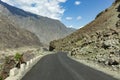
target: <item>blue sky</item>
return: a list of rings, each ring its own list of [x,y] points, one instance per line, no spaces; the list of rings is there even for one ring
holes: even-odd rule
[[[22,9],[26,11],[27,11],[43,16],[48,17],[50,18],[59,20],[68,27],[72,27],[78,29],[83,26],[87,24],[93,20],[95,19],[96,15],[102,11],[110,6],[111,6],[111,4],[115,1],[113,0],[1,0],[11,5]]]
[[[96,15],[102,11],[110,6],[111,6],[111,4],[115,1],[113,0],[69,0],[65,3],[61,4],[65,9],[65,11],[62,17],[62,22],[67,26],[73,27],[75,28],[79,28],[85,25],[95,19]],[[79,5],[75,5],[75,1],[79,1],[80,3]],[[78,15],[79,16],[81,16],[81,19],[77,20]],[[67,21],[66,17],[71,17],[70,21],[69,18]]]

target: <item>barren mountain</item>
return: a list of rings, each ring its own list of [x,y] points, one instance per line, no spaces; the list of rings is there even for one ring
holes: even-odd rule
[[[113,64],[120,64],[119,56],[120,54],[120,0],[116,0],[112,5],[112,6],[98,14],[94,21],[93,21],[82,28],[73,33],[65,38],[53,41],[50,44],[50,50],[65,51],[70,51],[71,53],[71,55],[75,55],[83,58],[86,59],[100,62],[101,63],[112,65]]]
[[[15,48],[29,46],[40,46],[41,44],[37,36],[29,31],[28,31],[24,29],[21,29],[15,26],[18,26],[10,20],[5,16],[0,13],[0,49],[9,48]]]
[[[5,16],[9,17],[9,19],[16,23],[19,27],[24,28],[36,34],[39,38],[42,43],[47,44],[51,41],[54,40],[65,37],[67,35],[73,32],[74,30],[67,28],[66,27],[66,26],[59,21],[57,20],[52,19],[45,17],[39,16],[35,14],[33,14],[29,12],[27,12],[18,8],[11,6],[1,1],[0,2],[0,13],[5,15]]]

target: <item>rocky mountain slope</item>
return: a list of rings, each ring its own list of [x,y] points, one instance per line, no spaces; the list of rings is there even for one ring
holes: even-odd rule
[[[71,52],[71,55],[79,56],[81,58],[79,59],[84,59],[96,61],[100,63],[102,63],[110,65],[116,65],[120,64],[120,0],[116,0],[112,5],[111,7],[98,14],[94,21],[88,24],[84,27],[78,30],[65,38],[53,41],[50,44],[50,50],[64,51],[68,51]]]
[[[0,49],[9,48],[15,48],[29,46],[40,46],[41,44],[37,36],[29,31],[28,31],[24,29],[21,29],[15,26],[18,26],[10,20],[5,16],[0,13]]]
[[[66,26],[60,22],[61,21],[51,19],[46,17],[39,16],[35,14],[33,14],[29,12],[24,11],[20,9],[16,8],[5,3],[0,0],[0,13],[5,15],[5,16],[9,17],[9,19],[16,23],[19,27],[24,28],[36,34],[39,38],[42,43],[47,44],[51,41],[54,40],[65,37],[67,35],[73,32],[74,30],[64,27]]]

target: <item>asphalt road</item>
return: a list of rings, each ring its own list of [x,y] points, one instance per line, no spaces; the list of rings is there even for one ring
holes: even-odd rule
[[[116,80],[118,79],[114,79],[114,78],[99,71],[93,69],[84,65],[73,60],[68,57],[67,56],[65,53],[62,53],[58,52],[60,53],[48,55],[42,58],[28,73],[24,76],[22,80]]]

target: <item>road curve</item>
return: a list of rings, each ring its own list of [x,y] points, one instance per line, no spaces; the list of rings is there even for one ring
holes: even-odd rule
[[[73,60],[68,57],[67,57],[66,53],[62,53],[60,52],[56,54],[51,54],[44,57],[26,74],[22,79],[23,80],[118,80],[114,78],[99,71],[93,69],[84,65]]]

